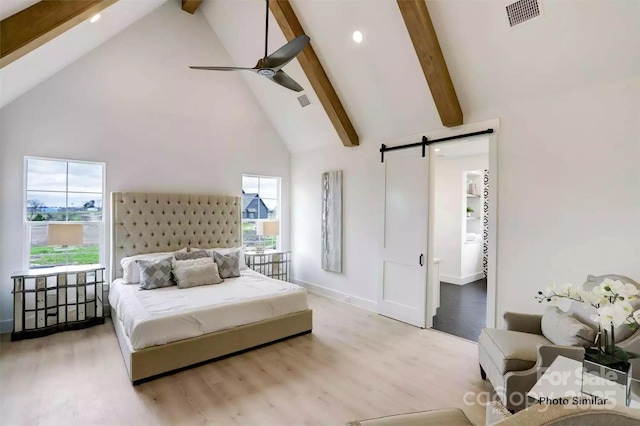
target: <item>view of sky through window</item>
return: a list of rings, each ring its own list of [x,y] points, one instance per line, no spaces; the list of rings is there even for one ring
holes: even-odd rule
[[[26,212],[28,221],[87,221],[102,220],[102,214],[103,198],[102,194],[103,182],[103,165],[96,163],[71,162],[56,160],[34,159],[27,159],[27,198]]]

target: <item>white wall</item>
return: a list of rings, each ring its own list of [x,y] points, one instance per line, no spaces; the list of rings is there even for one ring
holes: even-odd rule
[[[379,154],[375,148],[373,140],[367,140],[360,148],[346,148],[339,145],[292,153],[292,181],[291,238],[292,248],[293,278],[303,284],[310,284],[313,290],[344,300],[345,295],[349,295],[353,303],[375,310],[376,288],[380,258],[378,253],[382,220],[382,186],[384,182]],[[321,207],[321,173],[330,170],[343,170],[343,272],[339,274],[322,270],[321,265],[320,215]]]
[[[189,70],[188,65],[229,63],[230,59],[207,22],[199,13],[191,15],[182,11],[179,2],[168,2],[124,31],[15,101],[0,110],[0,251],[0,319],[7,320],[12,314],[10,274],[22,268],[24,247],[23,234],[23,159],[24,155],[87,160],[106,162],[106,192],[131,190],[234,194],[241,195],[241,173],[282,176],[283,245],[287,248],[289,240],[288,226],[290,154],[241,78],[231,73],[223,75]],[[3,331],[11,325],[4,320]]]
[[[640,232],[637,219],[640,206],[640,79],[634,78],[529,100],[470,115],[465,121],[473,122],[500,117],[501,129],[498,138],[498,221],[497,310],[499,319],[505,310],[532,312],[542,309],[534,299],[538,289],[552,282],[582,283],[587,274],[619,273],[640,279]],[[381,142],[372,135],[362,141],[362,146],[354,149],[333,146],[292,154],[292,235],[294,278],[316,285],[315,289],[336,296],[351,295],[353,302],[374,301],[379,280],[382,215],[383,173],[378,150]],[[332,169],[344,169],[344,274],[331,274],[320,269],[320,172]],[[360,303],[371,308],[373,303]]]
[[[640,280],[640,230],[637,219],[640,207],[640,79],[636,77],[518,103],[470,117],[476,119],[499,115],[501,119],[498,158],[499,165],[498,234],[499,246],[497,294],[498,311],[509,310],[534,312],[543,308],[532,300],[534,293],[546,284],[570,282],[581,285],[587,274],[619,273]]]
[[[480,272],[476,270],[469,271],[469,259],[465,264],[464,273],[462,264],[463,254],[463,247],[466,231],[466,218],[463,218],[466,210],[466,198],[464,194],[466,183],[463,175],[465,171],[480,170],[487,169],[489,160],[487,155],[460,157],[436,157],[435,165],[434,234],[434,244],[435,256],[444,259],[440,264],[441,281],[458,283],[470,274]],[[482,210],[477,210],[475,214],[480,214]],[[482,188],[479,186],[477,191],[481,192]],[[475,269],[477,260],[471,269]],[[470,251],[473,251],[474,247],[469,247]],[[466,143],[473,144],[474,140]]]

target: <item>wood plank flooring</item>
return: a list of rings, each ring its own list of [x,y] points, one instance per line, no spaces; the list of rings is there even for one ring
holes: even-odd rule
[[[434,318],[433,329],[437,330],[473,341],[477,342],[482,329],[486,323],[487,295],[487,280],[485,278],[463,285],[459,285],[442,282],[440,284],[440,306],[437,310],[437,314]]]
[[[412,411],[451,407],[461,407],[475,424],[484,425],[485,408],[479,405],[467,407],[462,400],[466,392],[483,392],[491,388],[479,378],[476,344],[430,330],[421,330],[346,304],[310,294],[309,303],[314,312],[314,333],[178,373],[133,387],[129,382],[111,322],[85,330],[61,333],[38,339],[9,343],[5,335],[0,345],[0,423],[8,425],[98,424],[103,425],[344,425],[346,421]]]

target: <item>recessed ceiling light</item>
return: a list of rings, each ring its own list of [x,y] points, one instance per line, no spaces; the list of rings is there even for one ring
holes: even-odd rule
[[[100,18],[101,16],[99,13],[94,15],[90,18],[90,22],[93,23],[97,22]]]
[[[439,148],[435,148],[435,152],[440,152],[441,149]]]
[[[357,43],[358,43],[362,42],[363,38],[363,34],[359,31],[354,31],[352,36],[354,41]]]

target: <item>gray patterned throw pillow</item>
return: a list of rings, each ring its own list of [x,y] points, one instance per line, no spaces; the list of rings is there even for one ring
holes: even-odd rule
[[[185,253],[174,253],[174,256],[176,260],[187,260],[203,258],[210,257],[210,255],[204,250],[196,250],[198,251],[193,251]]]
[[[214,250],[213,254],[215,262],[218,267],[220,277],[224,279],[228,278],[239,277],[240,275],[240,252],[238,251],[226,254],[222,254]]]
[[[171,276],[172,270],[172,258],[165,258],[167,259],[155,260],[136,260],[140,270],[140,290],[149,290],[176,285]]]

